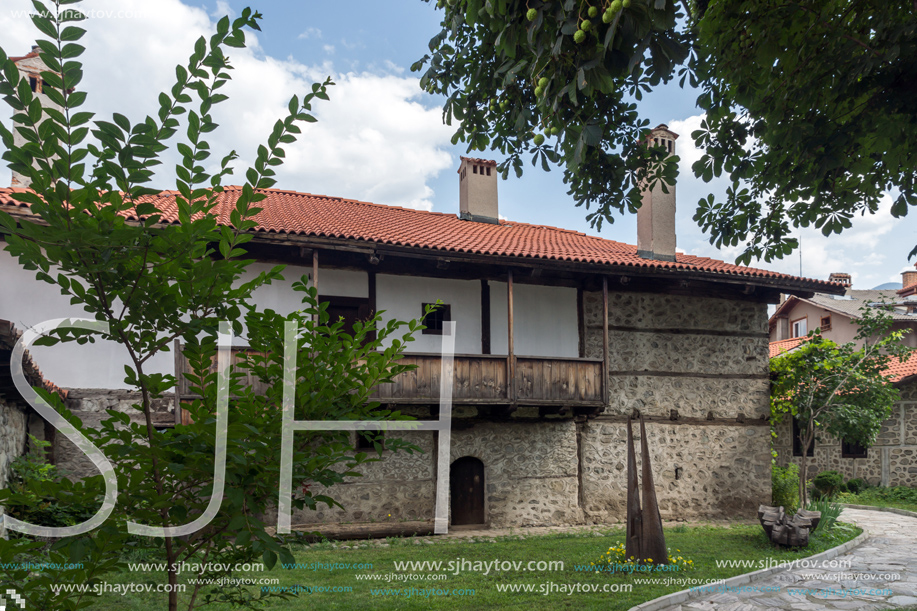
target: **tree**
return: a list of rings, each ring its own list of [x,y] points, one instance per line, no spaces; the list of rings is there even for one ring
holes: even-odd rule
[[[112,411],[99,429],[81,430],[110,460],[118,488],[114,508],[101,530],[59,540],[48,553],[55,562],[84,562],[88,569],[68,573],[57,569],[36,574],[4,564],[5,580],[38,609],[78,609],[92,604],[85,594],[50,590],[55,583],[97,584],[102,573],[125,568],[117,553],[134,548],[164,561],[169,587],[168,610],[178,609],[178,564],[189,561],[229,566],[260,559],[271,569],[279,558],[292,562],[287,538],[269,535],[265,523],[279,491],[285,323],[296,322],[295,418],[360,420],[405,419],[368,400],[374,387],[409,368],[396,362],[419,323],[380,322],[380,315],[345,332],[343,320],[331,321],[305,277],[293,285],[303,296],[303,309],[288,316],[258,310],[252,301],[253,290],[281,279],[282,266],[241,281],[251,261],[246,252],[262,199],[285,155],[284,146],[295,142],[315,100],[326,100],[330,79],[291,99],[288,116],[277,122],[257,158],[226,225],[217,224],[217,198],[237,156],[232,151],[213,167],[207,135],[216,129],[210,110],[228,98],[218,91],[232,77],[227,49],[245,47],[246,30],[258,30],[259,14],[246,8],[236,20],[220,19],[213,37],[199,39],[186,66],[177,66],[175,86],[160,95],[159,114],[134,124],[122,113],[104,122],[81,110],[87,93],[80,91],[82,19],[72,0],[56,0],[51,10],[36,1],[33,22],[45,38],[37,42],[48,71],[42,73],[44,92],[61,110],[45,107],[4,51],[0,49],[0,94],[15,111],[14,129],[28,141],[17,149],[11,130],[0,129],[10,167],[31,179],[31,190],[13,196],[30,207],[33,217],[15,218],[0,212],[0,228],[10,253],[39,279],[56,287],[103,326],[85,329],[61,327],[50,331],[41,343],[115,341],[131,356],[124,380],[139,391],[143,424],[132,423],[129,415]],[[295,436],[293,479],[303,485],[292,506],[301,509],[336,501],[318,491],[359,473],[353,469],[374,458],[354,451],[345,432],[315,432]],[[152,403],[176,386],[175,377],[149,372],[150,358],[169,349],[174,339],[181,339],[194,372],[188,377],[198,398],[186,406],[193,423],[158,432],[152,420]],[[220,433],[219,376],[211,364],[219,336],[244,334],[253,350],[231,374],[226,392],[233,397],[223,438]],[[149,202],[154,169],[181,128],[175,222],[165,222],[165,212]],[[109,480],[100,475],[74,485],[65,480],[44,482],[41,492],[99,510]],[[251,606],[270,594],[254,595],[243,586],[203,592],[197,585],[183,602],[190,609],[215,600]],[[128,536],[129,528],[181,527],[207,514],[215,502],[217,511],[208,524],[185,538],[164,530],[158,537]],[[0,556],[5,564],[41,553],[42,544],[23,538],[0,542]],[[38,394],[79,430],[83,427],[57,396],[41,390]],[[239,383],[246,369],[267,384],[267,395],[259,396]],[[29,498],[0,490],[0,503],[16,512]],[[387,438],[386,451],[413,450],[413,446]],[[204,568],[198,578],[220,577],[222,569]]]
[[[546,171],[553,164],[565,166],[564,178],[578,206],[596,207],[587,217],[597,226],[613,221],[614,211],[636,212],[641,203],[641,180],[674,182],[677,159],[665,160],[665,150],[641,146],[649,121],[639,117],[635,103],[645,91],[672,78],[677,65],[687,58],[690,46],[687,32],[675,29],[678,18],[682,16],[673,0],[641,1],[534,0],[527,3],[505,1],[455,0],[437,5],[445,10],[442,31],[430,41],[431,56],[426,56],[411,68],[416,71],[425,69],[420,85],[429,92],[445,95],[444,120],[450,124],[453,118],[461,120],[452,142],[467,142],[470,150],[493,148],[508,157],[499,166],[505,178],[511,167],[521,176],[524,155],[532,153],[532,164],[539,162]]]
[[[441,32],[430,41],[431,54],[416,63],[424,90],[446,96],[444,120],[460,119],[453,141],[467,142],[470,150],[496,149],[508,158],[500,165],[505,177],[510,167],[522,174],[522,156],[531,153],[533,163],[560,165],[577,206],[596,207],[587,217],[598,229],[617,212],[633,212],[640,206],[640,184],[674,180],[676,160],[640,146],[649,123],[636,109],[643,93],[675,78],[703,90],[698,103],[707,112],[703,128],[691,135],[706,154],[692,168],[705,181],[726,174],[731,184],[722,202],[710,196],[700,200],[695,218],[717,246],[745,245],[738,262],[783,257],[798,246],[791,228],[817,226],[827,235],[848,228],[855,213],[875,213],[885,190],[899,189],[892,213],[901,217],[915,203],[915,101],[909,90],[917,72],[917,33],[909,5],[864,0],[684,2],[684,9],[673,0],[533,0],[524,4],[502,0],[441,0],[437,6],[445,10]]]
[[[912,3],[853,0],[783,1],[774,3],[750,2],[712,2],[697,22],[696,58],[692,65],[703,91],[697,102],[707,113],[701,130],[692,135],[706,154],[693,166],[696,174],[709,182],[715,176],[727,176],[730,184],[725,200],[718,202],[711,196],[701,200],[695,218],[717,246],[746,246],[739,261],[785,255],[798,246],[790,231],[795,227],[818,227],[824,235],[841,233],[857,214],[876,213],[884,192],[893,191],[892,215],[903,218],[917,202],[917,120],[917,100],[912,92],[917,73],[917,30]]]
[[[856,341],[841,345],[822,337],[819,330],[812,331],[798,348],[771,359],[771,423],[776,426],[788,415],[799,423],[799,441],[803,450],[800,462],[799,497],[802,508],[807,505],[807,448],[823,434],[868,447],[874,443],[883,422],[890,416],[893,404],[899,399],[899,393],[888,379],[887,369],[893,359],[906,359],[911,350],[902,344],[903,331],[892,331],[892,317],[885,312],[872,306],[864,306],[858,319],[859,329],[855,339],[864,343],[860,349]]]

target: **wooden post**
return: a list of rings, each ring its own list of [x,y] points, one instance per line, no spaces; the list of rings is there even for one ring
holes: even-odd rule
[[[510,269],[508,272],[507,292],[508,310],[508,350],[507,373],[508,377],[507,381],[508,393],[508,398],[511,403],[514,403],[516,398],[515,379],[514,333],[514,317],[513,313],[514,309],[513,298],[513,273]]]
[[[181,349],[181,344],[179,339],[174,339],[174,363],[176,384],[174,392],[174,417],[176,425],[182,424],[182,416],[181,397],[183,374],[183,357]]]
[[[368,272],[368,293],[370,316],[375,317],[377,307],[376,296],[377,294],[376,273],[373,269]],[[377,336],[376,330],[369,334],[370,341],[375,341]]]
[[[578,357],[582,359],[586,357],[585,324],[584,301],[584,290],[581,283],[577,288],[577,317],[578,339]]]
[[[606,406],[609,404],[608,387],[609,365],[609,340],[608,317],[608,282],[607,277],[603,276],[603,368],[602,391],[603,402]]]
[[[316,291],[316,308],[319,305],[318,300],[318,273],[319,257],[317,249],[313,249],[312,264],[312,284]],[[318,316],[313,314],[313,319],[314,323],[318,324]]]
[[[491,355],[491,318],[490,287],[487,279],[481,279],[481,327],[482,331],[481,348],[482,354]]]

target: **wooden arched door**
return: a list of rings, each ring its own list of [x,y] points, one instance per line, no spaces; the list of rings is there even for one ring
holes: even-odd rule
[[[452,525],[486,524],[485,509],[485,489],[484,466],[482,461],[473,457],[464,457],[457,459],[450,467],[450,494]]]

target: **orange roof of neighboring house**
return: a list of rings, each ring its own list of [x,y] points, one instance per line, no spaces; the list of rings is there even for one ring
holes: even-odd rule
[[[887,375],[892,383],[897,383],[909,378],[917,376],[917,350],[914,350],[906,361],[901,362],[896,359],[892,359],[887,371]],[[769,342],[769,357],[773,358],[779,355],[791,351],[807,340],[807,336]]]
[[[901,296],[906,296],[917,292],[917,283],[915,283],[902,288],[898,290],[897,294]]]
[[[802,342],[806,340],[806,337],[797,337],[788,339],[771,342],[769,344],[769,358],[773,358],[781,354],[792,350],[799,346]]]
[[[917,375],[917,351],[914,351],[906,361],[900,362],[896,359],[892,359],[891,364],[888,368],[891,381],[895,383],[902,381],[907,378]]]
[[[766,280],[783,287],[811,291],[833,292],[843,290],[841,285],[820,280],[806,279],[770,271],[735,265],[709,258],[678,254],[675,262],[644,259],[638,256],[636,246],[588,235],[575,231],[501,220],[498,225],[461,220],[454,214],[421,211],[320,195],[273,189],[259,191],[268,197],[257,205],[264,210],[254,218],[259,223],[254,232],[334,238],[439,251],[631,267],[637,270],[660,270],[704,272],[714,275]],[[158,195],[142,198],[158,206],[166,222],[177,222],[176,191],[164,191]],[[227,224],[242,187],[225,187],[216,209],[220,223]],[[0,188],[0,206],[27,208],[26,204],[15,201],[11,195],[24,189]]]

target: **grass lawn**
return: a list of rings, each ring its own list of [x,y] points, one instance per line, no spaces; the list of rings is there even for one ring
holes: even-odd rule
[[[895,487],[882,487],[868,488],[858,494],[844,493],[837,496],[837,502],[845,503],[894,508],[917,512],[917,489],[901,486]]]
[[[789,550],[775,547],[766,539],[759,525],[736,525],[729,527],[699,526],[666,528],[666,542],[672,551],[694,561],[695,571],[624,576],[576,570],[576,566],[587,565],[624,537],[622,528],[599,533],[583,532],[533,536],[514,535],[495,539],[388,539],[385,546],[364,542],[347,542],[356,548],[333,547],[327,542],[295,549],[296,561],[303,564],[371,563],[372,570],[339,570],[283,569],[278,565],[274,571],[233,576],[259,578],[278,578],[280,586],[347,587],[352,591],[300,593],[297,598],[267,604],[268,609],[445,609],[473,610],[484,609],[580,609],[624,610],[644,601],[687,588],[689,584],[645,584],[640,579],[677,579],[714,580],[756,570],[761,567],[812,555],[851,539],[862,531],[846,524],[826,534],[813,536],[807,549]],[[522,562],[524,567],[530,561],[564,561],[564,570],[547,571],[525,570],[491,571],[486,575],[470,570],[449,572],[445,581],[429,578],[407,581],[384,581],[386,576],[434,572],[429,570],[396,570],[395,561],[455,561],[463,559],[472,562]],[[165,607],[164,594],[107,594],[90,608],[100,611],[159,611]],[[164,583],[164,575],[135,573],[108,578],[110,583]],[[562,588],[577,584],[631,590],[627,592],[563,592]],[[473,595],[404,595],[411,587],[416,591],[433,588],[443,591],[473,590]],[[753,568],[717,568],[716,560],[752,561]],[[532,592],[500,592],[498,586],[531,586]],[[380,580],[368,581],[357,576],[380,576]],[[211,604],[210,609],[226,610],[230,607]],[[542,588],[552,589],[546,595]]]

